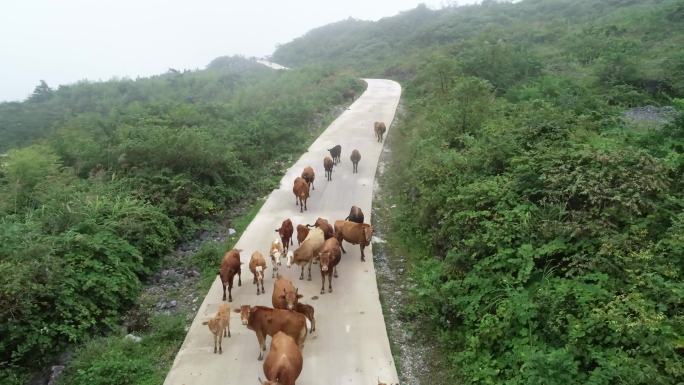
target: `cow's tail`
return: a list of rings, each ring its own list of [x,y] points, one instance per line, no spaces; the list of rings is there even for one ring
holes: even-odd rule
[[[299,339],[299,341],[301,341],[300,345],[300,349],[303,348],[308,332],[308,329],[306,321],[303,327],[300,332]]]
[[[306,316],[305,323],[305,327],[307,331],[308,334],[308,330],[311,330],[312,326],[310,319],[307,317]]]

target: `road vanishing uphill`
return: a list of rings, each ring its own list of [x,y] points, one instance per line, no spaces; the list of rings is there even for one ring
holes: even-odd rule
[[[234,247],[242,250],[242,286],[238,288],[235,276],[231,310],[237,309],[241,305],[259,305],[271,307],[273,284],[269,247],[278,234],[274,231],[286,217],[291,219],[295,227],[299,224],[313,224],[317,217],[327,218],[331,224],[347,216],[352,205],[358,206],[365,212],[365,222],[370,223],[374,178],[383,143],[376,142],[373,127],[374,121],[384,121],[389,129],[401,95],[401,86],[393,80],[367,79],[368,89],[341,115],[329,126],[282,178],[279,189],[273,191]],[[304,296],[300,301],[315,307],[316,331],[308,335],[302,352],[304,360],[303,370],[297,381],[298,385],[331,384],[376,385],[378,378],[387,383],[398,383],[396,368],[391,354],[378,292],[372,254],[372,246],[365,249],[366,261],[361,263],[359,246],[343,242],[346,251],[338,267],[339,278],[333,279],[333,293],[320,294],[321,280],[318,264],[312,266],[313,281],[299,280],[300,268],[294,264],[289,270],[283,261],[279,273],[291,280]],[[257,377],[265,378],[262,367],[263,361],[258,361],[259,347],[255,333],[242,325],[239,314],[231,311],[230,321],[231,338],[223,338],[223,354],[213,354],[213,335],[203,323],[213,317],[222,301],[221,281],[217,276],[201,306],[166,378],[164,385],[219,384],[245,385],[258,384]],[[308,210],[301,214],[292,191],[293,182],[306,166],[312,166],[316,174],[314,186],[307,204]],[[250,256],[256,249],[266,256],[268,265],[264,275],[265,294],[257,295],[248,266]],[[329,154],[327,150],[338,144],[342,146],[341,163],[333,168],[332,181],[326,182],[322,159]],[[349,157],[353,149],[358,149],[362,155],[357,174],[353,174]],[[296,232],[291,250],[297,249]],[[271,340],[267,338],[267,351]]]

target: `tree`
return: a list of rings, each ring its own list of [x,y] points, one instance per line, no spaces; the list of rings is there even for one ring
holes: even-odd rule
[[[40,84],[36,86],[32,94],[29,98],[29,101],[36,102],[42,102],[47,100],[51,98],[53,94],[53,90],[49,86],[44,80],[40,80]]]

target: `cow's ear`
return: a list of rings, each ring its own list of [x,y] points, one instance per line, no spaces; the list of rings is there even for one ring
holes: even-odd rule
[[[297,298],[303,298],[304,296],[299,294],[298,293]]]

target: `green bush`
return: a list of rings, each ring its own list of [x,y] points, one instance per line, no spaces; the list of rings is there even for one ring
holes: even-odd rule
[[[155,329],[148,334],[142,336],[142,341],[137,343],[118,335],[93,339],[79,349],[75,354],[75,360],[68,366],[58,383],[75,385],[82,384],[158,384],[162,382],[166,374],[165,367],[169,365],[173,359],[176,351],[185,334],[183,317],[159,316],[152,320]]]
[[[22,383],[30,371],[50,362],[62,350],[117,329],[122,315],[135,303],[144,280],[180,239],[192,238],[200,225],[270,190],[292,156],[305,149],[333,105],[344,103],[343,92],[351,88],[360,91],[361,82],[345,74],[316,68],[279,72],[240,58],[220,58],[203,71],[169,73],[146,79],[77,84],[53,90],[42,83],[35,96],[22,103],[0,104],[0,123],[7,123],[0,132],[0,151],[8,144],[41,142],[12,150],[0,158],[0,333],[0,382]],[[147,342],[139,346],[109,338],[96,338],[77,354],[76,368],[69,376],[71,383],[159,383],[183,333],[182,320],[157,319]],[[219,263],[219,247],[204,249],[193,261],[205,271]]]

